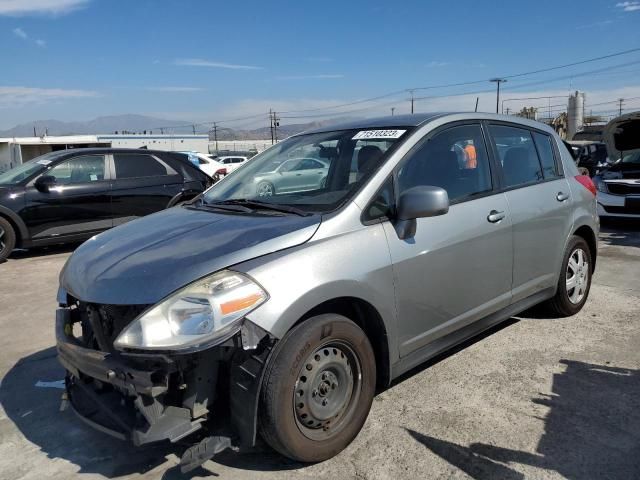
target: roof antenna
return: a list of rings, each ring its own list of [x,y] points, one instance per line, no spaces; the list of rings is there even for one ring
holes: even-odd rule
[[[478,108],[479,98],[478,96],[476,99],[475,110],[473,111],[477,112]]]

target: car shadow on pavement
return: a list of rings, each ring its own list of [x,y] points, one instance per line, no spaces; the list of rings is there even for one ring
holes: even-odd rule
[[[62,412],[60,410],[64,372],[57,360],[55,346],[20,359],[5,375],[0,386],[0,402],[7,416],[27,441],[36,445],[51,459],[62,459],[78,466],[78,473],[90,473],[112,478],[135,474],[144,474],[160,466],[166,469],[162,478],[166,480],[208,476],[216,476],[216,463],[239,469],[267,471],[272,470],[291,470],[305,465],[286,459],[262,444],[245,452],[236,453],[229,451],[217,455],[214,461],[183,476],[175,465],[188,445],[166,443],[141,448],[99,432],[84,424],[69,408]],[[24,459],[18,459],[13,470],[3,471],[2,478],[18,478],[31,468]],[[11,441],[18,445],[26,443],[21,439],[12,439],[12,426],[2,432],[3,441]]]
[[[43,247],[36,247],[28,250],[20,249],[14,250],[9,257],[9,260],[18,260],[45,256],[57,254],[70,253],[74,251],[82,242],[74,242],[76,243],[71,243],[59,245],[55,245]]]
[[[640,247],[640,221],[637,219],[611,218],[608,219],[604,218],[601,221],[600,240],[604,245],[634,247]]]
[[[640,370],[634,370],[567,360],[561,360],[566,371],[554,375],[552,393],[532,399],[534,403],[548,407],[549,411],[544,419],[544,432],[534,453],[479,442],[464,446],[409,429],[407,433],[432,452],[475,479],[523,479],[525,475],[513,467],[520,464],[555,472],[568,479],[605,478],[640,478]]]

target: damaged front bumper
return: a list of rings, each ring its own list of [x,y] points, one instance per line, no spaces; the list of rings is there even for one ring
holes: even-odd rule
[[[136,446],[161,441],[176,442],[200,430],[227,436],[238,446],[253,446],[256,436],[258,397],[264,367],[275,342],[268,334],[246,320],[241,332],[223,344],[201,352],[183,355],[123,353],[115,351],[108,352],[87,348],[73,333],[73,325],[78,322],[73,308],[59,308],[56,313],[56,331],[58,359],[67,371],[66,382],[66,396],[72,408],[84,422],[101,431],[123,440],[131,440]]]

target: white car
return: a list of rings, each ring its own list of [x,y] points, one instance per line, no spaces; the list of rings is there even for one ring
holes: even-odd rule
[[[241,166],[249,160],[249,158],[245,156],[221,156],[216,159],[217,162],[221,164],[221,168],[225,170],[224,172],[219,172],[224,175],[228,174],[232,172]]]
[[[216,157],[215,160],[209,155],[191,151],[186,151],[182,152],[178,152],[187,155],[190,162],[192,163],[209,176],[213,177],[217,174],[222,175],[226,174],[225,166],[218,162]]]

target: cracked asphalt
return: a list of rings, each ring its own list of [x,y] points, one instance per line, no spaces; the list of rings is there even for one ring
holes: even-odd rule
[[[532,311],[512,320],[409,373],[376,397],[363,431],[349,447],[335,458],[317,465],[304,465],[286,460],[262,445],[248,452],[225,452],[185,478],[256,479],[336,479],[473,478],[478,479],[567,478],[571,479],[640,478],[640,222],[605,223],[600,239],[600,253],[589,301],[579,315],[564,319],[549,319]],[[71,251],[70,247],[15,253],[0,270],[0,479],[67,479],[72,477],[122,479],[183,478],[176,469],[181,446],[155,447],[140,450],[88,428],[69,411],[59,412],[63,371],[55,359],[53,322],[58,272]]]

